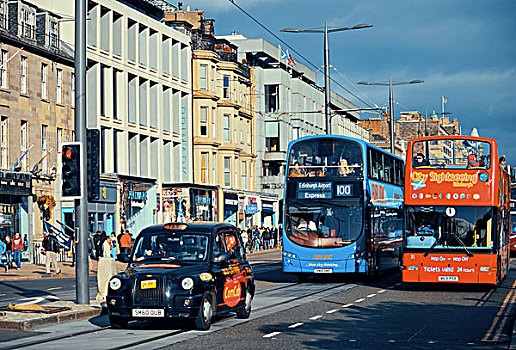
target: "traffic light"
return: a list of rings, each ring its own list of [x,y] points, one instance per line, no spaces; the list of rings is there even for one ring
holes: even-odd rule
[[[61,152],[62,156],[62,197],[68,199],[79,199],[82,197],[81,174],[81,142],[70,142],[68,143],[63,143]]]
[[[86,146],[87,150],[87,187],[88,199],[91,201],[95,201],[99,199],[100,191],[100,172],[99,168],[100,154],[100,131],[97,129],[87,129],[87,141]]]

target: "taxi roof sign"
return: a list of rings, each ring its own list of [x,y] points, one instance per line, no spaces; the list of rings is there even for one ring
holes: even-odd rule
[[[187,228],[188,226],[187,224],[177,223],[173,223],[169,224],[166,224],[164,225],[164,229],[169,230],[183,230]]]

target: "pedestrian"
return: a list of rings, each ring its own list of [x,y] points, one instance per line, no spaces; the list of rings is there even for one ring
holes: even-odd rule
[[[23,241],[19,233],[17,232],[16,232],[12,240],[12,244],[13,258],[16,265],[17,270],[21,270],[21,253],[23,249]]]
[[[257,226],[255,224],[253,231],[253,237],[254,249],[255,251],[259,251],[260,249],[261,238],[260,233]]]
[[[93,236],[94,254],[94,259],[97,259],[98,261],[99,255],[100,235],[100,230],[97,230]]]
[[[9,268],[13,268],[13,262],[12,243],[11,237],[10,235],[6,235],[5,239],[6,249],[6,257],[7,261],[6,262]]]
[[[126,230],[120,238],[120,245],[121,253],[128,254],[130,254],[130,252],[132,244],[132,239],[130,234],[128,230]]]
[[[45,265],[47,274],[50,274],[50,269],[52,262],[56,274],[59,274],[61,271],[58,265],[58,260],[57,256],[60,250],[59,243],[55,235],[53,230],[51,229],[48,234],[43,240],[42,245],[46,252],[46,263]]]
[[[115,232],[112,232],[111,235],[110,239],[111,245],[111,254],[112,258],[116,260],[117,245],[117,241]]]
[[[116,274],[116,269],[115,260],[111,256],[111,250],[110,239],[105,234],[100,236],[99,247],[99,259],[97,275],[97,279],[98,293],[96,297],[96,301],[105,301],[107,295],[108,289],[109,281],[112,276]]]
[[[247,251],[247,247],[249,238],[248,234],[246,230],[241,230],[241,237],[245,252]]]
[[[8,266],[5,264],[4,264],[2,260],[4,252],[6,251],[6,244],[1,238],[0,241],[0,266],[4,267],[6,273],[8,270]]]
[[[273,243],[273,247],[278,247],[279,245],[278,232],[278,228],[275,226],[273,226],[272,231]]]

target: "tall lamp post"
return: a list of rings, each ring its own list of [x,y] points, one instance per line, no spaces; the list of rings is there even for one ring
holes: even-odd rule
[[[330,83],[329,60],[329,48],[328,33],[343,31],[360,29],[372,27],[372,25],[368,24],[359,24],[352,27],[342,27],[338,28],[328,29],[326,20],[324,30],[307,29],[303,29],[287,28],[280,30],[280,32],[291,33],[324,33],[324,63],[325,85],[325,109],[326,133],[329,134],[331,133],[331,118],[330,101],[331,97],[330,90]]]
[[[392,83],[392,79],[393,78],[389,77],[389,83],[375,83],[364,81],[358,82],[358,84],[363,85],[387,86],[389,86],[389,104],[390,122],[389,127],[390,125],[390,145],[391,151],[394,155],[395,150],[394,143],[394,121],[393,108],[394,110],[393,103],[393,96],[392,87],[399,85],[416,84],[425,82],[422,80],[414,80],[407,82],[400,82]]]

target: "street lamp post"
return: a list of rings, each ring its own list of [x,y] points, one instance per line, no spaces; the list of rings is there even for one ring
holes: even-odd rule
[[[393,93],[392,88],[393,86],[410,84],[414,84],[423,83],[423,80],[414,80],[407,82],[400,82],[392,83],[392,79],[393,78],[389,77],[389,83],[375,83],[364,81],[358,82],[358,84],[363,85],[385,86],[389,86],[389,107],[390,121],[389,125],[390,131],[390,143],[391,153],[395,154],[394,139],[394,116],[393,109],[394,111],[393,100]]]
[[[330,29],[328,30],[327,22],[325,20],[325,25],[324,30],[304,29],[287,28],[280,30],[280,32],[291,33],[324,33],[324,64],[325,86],[325,129],[327,134],[331,134],[331,111],[330,104],[331,96],[330,83],[329,60],[329,45],[328,34],[334,32],[367,28],[372,27],[372,25],[368,24],[359,24],[352,27],[345,27]]]

